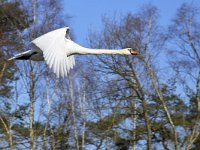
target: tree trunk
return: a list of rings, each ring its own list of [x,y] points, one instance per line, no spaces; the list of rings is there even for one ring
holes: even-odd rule
[[[6,62],[5,62],[1,71],[0,76],[0,84],[3,77],[7,64]]]
[[[31,150],[34,150],[35,148],[35,142],[34,127],[34,108],[35,92],[35,85],[34,76],[32,63],[30,60],[30,81],[31,79],[30,88],[30,102],[29,106],[30,104],[29,118],[30,122],[29,129],[30,130]],[[35,30],[36,20],[36,0],[32,0],[32,14],[33,18],[34,28]]]
[[[12,125],[9,125],[9,144],[10,150],[13,150],[14,148],[13,142],[12,129]]]
[[[77,129],[76,122],[75,107],[74,108],[75,103],[74,105],[73,89],[73,84],[72,80],[73,80],[69,75],[68,81],[69,79],[69,92],[71,103],[71,107],[73,119],[73,124],[75,137],[76,143],[76,149],[79,150],[80,149],[79,146],[79,141]]]
[[[31,150],[34,150],[35,148],[35,142],[34,127],[34,109],[35,93],[35,83],[34,79],[33,66],[31,62],[30,63],[30,78],[31,82],[30,83],[30,87],[29,92],[30,92],[29,96],[30,98],[30,102],[29,107],[30,105],[29,116],[30,123],[29,128],[30,132]]]
[[[133,99],[131,104],[133,109],[133,113],[132,117],[133,121],[133,132],[132,130],[133,136],[133,141],[132,150],[136,150],[137,149],[136,140],[136,129],[137,117],[137,113],[136,115],[137,111],[136,110],[137,108],[135,99]],[[136,94],[133,95],[135,95],[137,94],[134,92],[132,92]]]
[[[80,104],[82,119],[83,123],[82,124],[82,143],[81,141],[82,149],[84,150],[85,148],[85,134],[86,120],[85,105],[86,101],[85,103],[86,99],[86,87],[85,83],[86,85],[85,80],[84,78],[83,91],[83,92],[82,94],[80,89],[79,91],[79,95],[80,95],[79,101],[80,99]]]
[[[155,89],[160,101],[161,101],[161,103],[163,107],[167,118],[172,128],[174,136],[174,149],[177,150],[178,150],[178,139],[177,135],[176,128],[170,114],[168,109],[166,105],[164,100],[163,95],[159,86],[160,85],[155,83],[158,83],[158,80],[156,75],[155,72],[154,72],[152,67],[144,60],[145,65],[146,69],[150,76],[154,89]]]
[[[54,131],[55,130],[51,129],[51,140],[52,138],[51,142],[52,140],[51,144],[51,148],[52,150],[56,150],[56,146],[55,139]]]
[[[149,120],[148,111],[147,105],[145,101],[145,95],[140,83],[136,74],[134,70],[132,70],[133,75],[135,78],[136,83],[137,87],[136,93],[138,98],[141,100],[142,107],[143,109],[143,113],[146,125],[147,135],[147,149],[149,150],[153,149],[150,147],[152,147],[151,132],[151,124]],[[130,67],[133,68],[133,66]],[[132,88],[135,89],[135,87]]]
[[[46,97],[48,108],[47,120],[45,126],[43,134],[42,149],[45,150],[46,150],[46,139],[47,141],[46,136],[46,132],[48,128],[49,124],[50,114],[51,106],[51,102],[49,96],[49,89],[48,91],[49,87],[49,83],[48,72],[48,68],[47,70],[46,73],[47,71],[46,78]]]
[[[196,116],[197,114],[196,119],[194,125],[193,125],[191,134],[188,138],[186,144],[186,150],[192,149],[191,148],[192,145],[198,137],[200,133],[199,128],[199,124],[198,124],[200,120],[200,72],[199,70],[198,77],[196,85],[196,90],[197,88],[196,95],[197,107],[196,114],[197,112]]]

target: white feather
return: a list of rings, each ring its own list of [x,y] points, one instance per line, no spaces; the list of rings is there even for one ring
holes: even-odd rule
[[[63,76],[61,77],[67,76],[68,73],[70,69],[72,69],[75,64],[75,62],[74,55],[78,54],[82,55],[89,54],[111,54],[132,55],[137,55],[138,53],[139,52],[134,51],[130,48],[123,49],[119,50],[99,49],[93,49],[85,48],[72,41],[69,37],[69,27],[65,27],[65,28],[58,29],[47,33],[39,37],[32,41],[32,50],[21,53],[15,56],[8,60],[17,59],[15,58],[20,59],[20,56],[21,57],[31,56],[26,58],[28,59],[37,61],[44,60],[45,60],[48,65],[58,77]],[[36,51],[36,54],[32,53]]]
[[[34,50],[30,50],[17,54],[13,57],[7,60],[12,60],[22,56],[31,54],[33,51]]]
[[[38,47],[43,51],[43,55],[46,62],[49,66],[51,68],[52,68],[54,73],[56,73],[57,77],[63,76],[61,77],[67,76],[68,71],[69,73],[70,68],[73,68],[74,62],[74,56],[71,56],[67,57],[67,55],[71,53],[66,44],[66,40],[65,38],[66,30],[69,28],[67,27],[59,29],[58,29],[51,32],[45,34],[39,37],[32,41],[32,43],[36,45]]]

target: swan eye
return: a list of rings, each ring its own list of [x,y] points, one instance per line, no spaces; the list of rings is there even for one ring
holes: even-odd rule
[[[132,54],[133,49],[129,48],[128,51]]]

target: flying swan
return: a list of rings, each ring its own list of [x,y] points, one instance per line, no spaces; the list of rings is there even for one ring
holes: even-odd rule
[[[47,33],[37,38],[31,42],[31,50],[26,51],[18,54],[8,60],[14,60],[12,59],[21,60],[46,61],[46,62],[56,75],[58,77],[62,76],[63,77],[67,76],[68,73],[70,69],[72,69],[75,64],[74,54],[75,55],[97,54],[111,54],[132,55],[138,55],[139,53],[140,52],[134,50],[131,48],[127,48],[119,50],[99,49],[92,49],[83,47],[74,42],[70,39],[69,32],[69,27],[65,27]]]

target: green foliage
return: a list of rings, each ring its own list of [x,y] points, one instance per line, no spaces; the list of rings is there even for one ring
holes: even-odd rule
[[[1,58],[0,65],[0,97],[5,97],[3,98],[7,97],[7,98],[11,96],[12,93],[11,92],[12,88],[11,83],[17,79],[18,78],[14,77],[14,73],[16,72],[16,68],[13,63],[14,62],[7,62],[6,57],[2,51],[0,51],[0,60]]]
[[[16,68],[13,62],[9,62],[7,61],[8,55],[12,49],[17,49],[22,47],[21,42],[19,42],[18,31],[22,30],[28,27],[29,24],[27,12],[21,8],[19,3],[17,2],[7,2],[5,1],[1,3],[0,8],[0,61],[0,96],[3,97],[7,97],[7,98],[12,95],[11,91],[12,87],[10,83],[18,78],[14,77],[14,73],[16,72]]]
[[[199,150],[200,144],[200,134],[195,141],[194,144],[194,146],[190,149],[193,150]]]
[[[20,6],[20,3],[18,2],[5,2],[0,5],[0,38],[2,38],[2,35],[8,32],[13,32],[13,30],[22,30],[28,27],[29,25],[28,15],[27,11],[23,10]]]
[[[24,116],[26,115],[27,107],[23,105],[19,106],[17,106],[12,103],[13,97],[13,89],[15,85],[15,81],[19,79],[14,75],[17,70],[16,66],[13,61],[7,61],[8,58],[13,51],[14,50],[21,49],[22,47],[22,42],[20,42],[19,33],[21,31],[28,27],[29,22],[28,19],[27,12],[21,8],[20,3],[16,2],[8,1],[1,1],[0,6],[0,61],[0,104],[1,102],[0,109],[0,129],[4,135],[5,135],[3,139],[8,141],[9,137],[11,140],[11,133],[8,132],[17,132],[14,127],[20,126],[24,120]],[[23,133],[27,130],[23,129]],[[16,135],[12,138],[15,139]]]
[[[107,116],[101,119],[96,122],[92,122],[88,123],[88,126],[93,130],[101,132],[111,129],[114,125],[119,124],[123,119],[124,121],[124,117],[126,116],[122,115],[118,114],[119,115],[115,114],[114,114]]]

